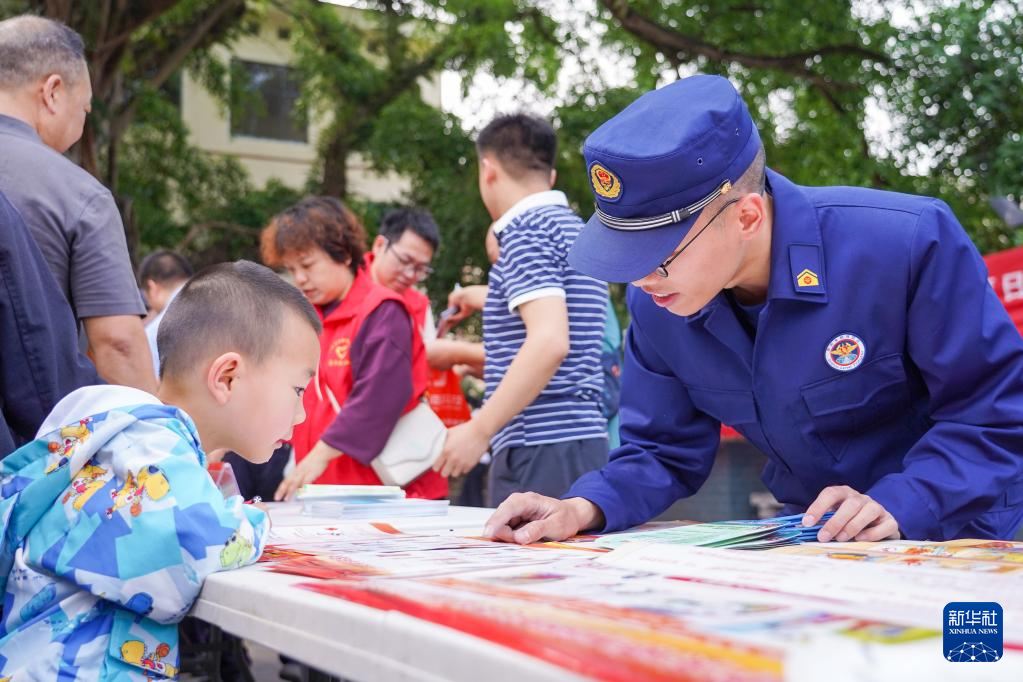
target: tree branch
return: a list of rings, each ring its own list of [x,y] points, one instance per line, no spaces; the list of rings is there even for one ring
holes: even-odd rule
[[[245,10],[245,0],[226,0],[217,6],[195,27],[188,31],[185,38],[171,52],[161,59],[161,67],[147,81],[150,87],[157,89],[163,85],[166,81],[181,65],[190,53],[202,43],[206,41],[210,33],[223,18],[232,10]]]
[[[599,0],[625,30],[666,55],[670,59],[703,57],[713,61],[738,64],[746,67],[780,71],[801,78],[820,90],[836,110],[844,113],[844,108],[837,98],[837,92],[854,89],[854,85],[836,81],[815,71],[809,61],[816,57],[837,54],[857,56],[882,63],[891,63],[887,56],[855,44],[828,45],[785,55],[760,55],[727,50],[689,35],[667,28],[634,10],[627,0]]]

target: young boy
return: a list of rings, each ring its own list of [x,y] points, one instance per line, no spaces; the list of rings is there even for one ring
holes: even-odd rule
[[[21,680],[141,680],[176,676],[178,666],[178,622],[188,613],[208,574],[253,563],[261,554],[269,524],[265,513],[235,497],[225,501],[204,469],[207,451],[228,448],[255,462],[265,461],[304,416],[302,394],[319,361],[319,319],[299,291],[262,266],[243,261],[213,266],[190,280],[169,308],[159,331],[162,379],[158,398],[136,389],[114,386],[80,388],[56,405],[33,441],[0,462],[2,541],[0,548],[0,588],[4,593],[0,635],[0,677]]]
[[[600,409],[602,390],[601,350],[608,298],[606,284],[577,272],[567,264],[567,253],[584,223],[569,209],[565,195],[551,189],[555,181],[556,135],[548,122],[523,114],[498,117],[481,131],[478,140],[480,195],[494,222],[493,231],[499,243],[499,256],[490,273],[483,314],[484,325],[486,402],[473,419],[450,430],[437,469],[446,475],[459,475],[471,470],[490,446],[493,456],[489,477],[489,502],[495,506],[515,491],[538,490],[560,497],[577,477],[606,463],[608,453],[606,423]],[[453,294],[451,301],[465,311],[478,306],[479,288],[469,287]]]

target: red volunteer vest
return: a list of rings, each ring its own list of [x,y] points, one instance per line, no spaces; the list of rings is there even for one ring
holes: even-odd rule
[[[461,379],[452,369],[440,370],[428,368],[428,401],[431,408],[448,428],[467,422],[471,417],[471,412],[461,388]],[[422,333],[429,310],[430,302],[426,295],[412,287],[408,287],[401,295],[415,325]],[[375,254],[369,253],[364,256],[366,269],[371,270]]]
[[[337,416],[324,388],[329,388],[337,403],[343,407],[354,383],[350,362],[349,351],[365,319],[382,303],[389,300],[398,301],[408,308],[401,296],[373,281],[366,268],[361,267],[348,293],[335,310],[324,319],[321,307],[316,306],[324,327],[320,337],[321,353],[318,373],[304,394],[306,420],[294,428],[292,440],[296,461],[301,461],[318,441],[321,435]],[[330,462],[324,472],[315,482],[321,484],[381,485],[381,481],[371,468],[344,454]],[[413,397],[405,407],[403,415],[413,409],[426,391],[428,383],[428,367],[420,329],[413,323],[412,354]],[[431,469],[405,487],[408,496],[431,499],[444,498],[448,491],[447,480]],[[316,381],[322,389],[317,392]]]

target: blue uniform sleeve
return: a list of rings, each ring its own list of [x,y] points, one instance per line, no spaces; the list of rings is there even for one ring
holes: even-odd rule
[[[940,540],[952,539],[970,521],[1001,503],[1009,486],[1023,479],[1023,341],[988,283],[984,263],[949,208],[936,200],[919,218],[912,248],[906,351],[919,369],[930,394],[930,417],[934,424],[904,457],[904,470],[882,477],[867,493],[894,515],[904,538]]]
[[[610,453],[608,464],[599,470],[584,474],[563,498],[582,497],[596,504],[605,515],[606,526],[598,532],[609,532],[644,523],[662,512],[678,499],[694,494],[709,476],[720,438],[720,423],[697,409],[691,401],[683,384],[660,359],[635,320],[626,337],[620,408],[622,445]]]

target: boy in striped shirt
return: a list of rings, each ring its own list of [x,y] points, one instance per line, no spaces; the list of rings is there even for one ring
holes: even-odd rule
[[[566,255],[584,223],[570,210],[564,193],[550,190],[555,181],[556,135],[548,122],[523,114],[498,117],[482,130],[477,141],[480,195],[494,222],[493,230],[500,245],[500,257],[491,270],[487,287],[467,287],[453,293],[450,302],[459,309],[456,319],[482,308],[484,325],[486,402],[471,421],[450,430],[443,453],[434,467],[446,476],[461,476],[477,464],[489,447],[494,457],[489,471],[488,502],[495,507],[514,491],[535,491],[558,498],[581,474],[606,464],[608,448],[606,426],[600,407],[602,384],[601,351],[608,297],[606,284],[571,269]]]

